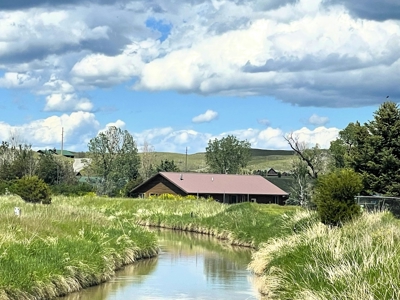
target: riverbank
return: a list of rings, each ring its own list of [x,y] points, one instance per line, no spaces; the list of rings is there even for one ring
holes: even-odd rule
[[[268,240],[290,234],[293,230],[282,225],[287,221],[281,216],[285,215],[291,216],[300,208],[291,206],[263,205],[247,202],[235,205],[224,205],[215,201],[199,200],[175,200],[143,199],[116,199],[100,198],[84,199],[84,197],[76,197],[74,198],[59,198],[55,201],[67,201],[75,206],[84,206],[90,209],[98,210],[109,216],[117,216],[143,226],[151,226],[188,231],[212,235],[220,239],[226,240],[233,245],[257,248],[259,244]]]
[[[258,288],[271,299],[318,299],[322,300],[339,299],[400,299],[400,271],[399,267],[400,259],[400,222],[387,212],[371,213],[365,213],[358,219],[339,228],[325,226],[317,220],[315,212],[299,212],[285,224],[291,227],[297,224],[296,234],[271,240],[267,243],[260,245],[260,249],[254,254],[250,267],[259,277]]]
[[[230,244],[251,247],[257,250],[249,267],[259,278],[259,290],[272,299],[361,299],[400,299],[400,272],[398,268],[400,253],[400,223],[388,213],[365,214],[358,220],[339,228],[330,228],[321,224],[315,213],[301,210],[295,207],[246,203],[235,205],[225,205],[212,201],[200,200],[114,199],[94,197],[55,197],[52,204],[47,206],[26,204],[16,197],[1,197],[0,202],[0,299],[33,299],[32,295],[38,299],[49,298],[102,282],[111,277],[115,269],[140,258],[154,256],[157,252],[157,240],[140,225],[153,226],[203,233],[227,240]],[[23,209],[21,217],[14,216],[14,206],[19,206]]]
[[[140,225],[153,226],[210,234],[236,245],[253,247],[273,237],[279,237],[289,233],[282,229],[282,214],[293,214],[296,209],[274,205],[260,205],[248,203],[228,206],[213,201],[197,200],[163,200],[113,199],[97,197],[54,197],[51,205],[36,205],[25,203],[18,197],[14,196],[0,197],[0,260],[2,268],[0,270],[0,299],[46,299],[76,291],[83,288],[101,283],[107,280],[114,274],[114,270],[141,258],[151,257],[157,254],[157,240]],[[14,216],[14,206],[19,206],[22,210],[21,217]]]
[[[104,282],[113,276],[114,271],[139,259],[150,257],[157,255],[158,249],[156,238],[145,229],[124,219],[105,214],[99,210],[62,201],[55,197],[52,205],[36,205],[26,203],[16,196],[1,196],[0,204],[0,299],[49,299]],[[21,216],[16,216],[13,210],[17,205],[21,210]]]
[[[400,260],[400,221],[387,212],[373,213],[364,213],[361,218],[342,227],[329,227],[320,223],[316,213],[292,207],[246,203],[228,206],[212,202],[161,200],[144,200],[130,201],[123,200],[115,204],[109,213],[123,213],[132,212],[132,219],[139,224],[157,226],[181,230],[194,231],[213,235],[226,240],[233,244],[248,246],[257,249],[249,268],[259,276],[258,285],[260,291],[272,299],[400,299],[400,272],[398,268]],[[108,207],[105,201],[104,207]]]

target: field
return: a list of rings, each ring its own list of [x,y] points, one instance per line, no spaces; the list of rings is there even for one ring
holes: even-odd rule
[[[291,168],[291,162],[294,155],[292,151],[282,150],[273,150],[251,149],[252,157],[247,168],[251,170],[266,170],[273,168],[277,171],[289,171]],[[186,171],[186,160],[187,162],[187,171],[202,171],[206,169],[205,158],[205,153],[188,154],[190,155],[176,153],[160,152],[155,152],[156,164],[165,159],[174,160],[175,164],[179,167],[181,171]]]
[[[156,238],[140,225],[148,225],[210,234],[233,244],[252,247],[256,250],[249,268],[258,276],[258,288],[272,299],[400,299],[400,272],[398,267],[400,254],[400,222],[387,212],[365,213],[359,219],[339,227],[329,227],[320,223],[315,212],[303,210],[296,207],[246,203],[227,205],[205,200],[117,199],[94,197],[54,197],[52,205],[36,205],[25,203],[17,196],[1,196],[0,204],[0,299],[47,299],[105,281],[110,278],[116,269],[139,258],[149,257],[157,254]],[[12,212],[15,206],[22,207],[22,214],[19,218]]]

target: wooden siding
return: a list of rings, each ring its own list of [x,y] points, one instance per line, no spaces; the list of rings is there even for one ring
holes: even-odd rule
[[[170,194],[177,195],[181,195],[185,197],[186,193],[164,178],[160,175],[158,175],[144,184],[135,191],[138,195],[143,194],[146,198],[152,195]]]

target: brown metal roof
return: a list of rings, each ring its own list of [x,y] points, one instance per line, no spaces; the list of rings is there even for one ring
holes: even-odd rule
[[[241,175],[219,174],[197,173],[186,173],[164,172],[160,172],[159,174],[174,184],[187,193],[194,194],[194,193],[221,194],[225,193],[228,194],[241,194],[264,195],[287,195],[289,194],[282,190],[260,175]]]

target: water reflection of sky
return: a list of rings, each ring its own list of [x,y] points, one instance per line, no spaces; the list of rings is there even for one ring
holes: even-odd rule
[[[258,299],[258,294],[252,284],[252,276],[246,269],[251,257],[250,250],[240,250],[218,243],[208,237],[197,237],[193,235],[170,233],[159,233],[159,240],[162,251],[158,257],[154,259],[141,261],[118,273],[114,279],[98,287],[94,287],[75,294],[75,298],[68,297],[64,300],[99,299],[115,300],[128,299],[148,300],[167,299],[175,300],[198,299],[203,300],[218,299],[238,300],[249,299]]]

